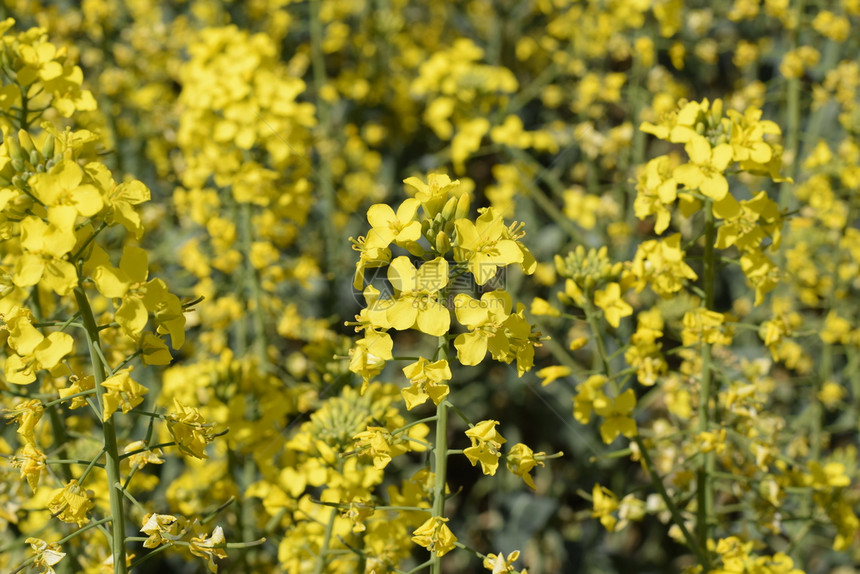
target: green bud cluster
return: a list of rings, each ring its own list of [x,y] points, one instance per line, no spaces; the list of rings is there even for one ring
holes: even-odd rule
[[[609,282],[616,281],[622,272],[624,265],[620,262],[613,263],[610,259],[606,245],[597,249],[591,248],[586,250],[585,246],[579,245],[564,258],[559,255],[554,256],[557,272],[562,276],[572,279],[577,286],[586,293]]]
[[[470,200],[468,194],[463,194],[458,197],[450,197],[439,211],[430,219],[425,219],[422,223],[422,234],[439,255],[444,256],[451,248],[451,240],[454,236],[454,221],[468,216],[470,207]]]
[[[56,153],[55,144],[55,138],[53,134],[47,134],[41,149],[37,148],[27,131],[19,130],[17,137],[11,134],[6,134],[5,143],[11,160],[8,167],[0,172],[0,186],[4,187],[13,186],[23,191],[27,191],[29,178],[34,174],[47,172],[58,162],[62,159],[62,154]]]

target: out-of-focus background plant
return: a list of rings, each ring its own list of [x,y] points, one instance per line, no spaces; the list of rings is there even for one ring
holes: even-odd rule
[[[858,439],[860,412],[860,31],[858,0],[604,1],[213,0],[41,2],[3,1],[0,43],[0,307],[4,328],[0,399],[8,423],[0,436],[0,572],[480,572],[852,572],[860,565]]]

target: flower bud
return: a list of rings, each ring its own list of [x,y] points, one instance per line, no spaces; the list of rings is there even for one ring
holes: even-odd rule
[[[18,134],[18,140],[21,147],[29,154],[36,149],[32,140],[28,132],[23,129],[19,129]]]
[[[457,207],[455,211],[455,219],[458,219],[468,217],[470,208],[470,199],[468,194],[464,193],[458,198],[457,203]]]
[[[24,161],[24,156],[20,146],[17,140],[9,134],[6,134],[6,137],[4,138],[4,142],[9,155],[12,160],[19,159],[17,160]]]
[[[54,155],[55,143],[55,138],[53,134],[48,134],[43,144],[41,152],[43,157],[47,159],[51,159]]]
[[[457,198],[453,197],[448,199],[441,212],[441,215],[444,220],[450,220],[453,218],[457,204]]]
[[[436,249],[439,254],[444,256],[451,248],[451,244],[449,236],[444,231],[437,233],[435,244]]]

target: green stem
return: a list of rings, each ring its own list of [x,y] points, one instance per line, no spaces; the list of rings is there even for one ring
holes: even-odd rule
[[[253,351],[259,363],[259,369],[267,371],[266,337],[265,320],[263,305],[263,298],[257,270],[253,265],[250,258],[253,240],[253,233],[251,204],[243,203],[239,205],[241,221],[241,236],[246,266],[246,285],[249,292],[251,302],[253,302],[254,307],[251,311],[251,317],[253,324],[254,335],[253,340]]]
[[[332,509],[328,520],[325,527],[323,542],[320,552],[316,560],[314,570],[314,574],[323,574],[327,560],[327,556],[329,552],[330,541],[332,536],[334,524],[338,512],[336,509]]]
[[[322,98],[322,91],[327,83],[326,64],[322,46],[323,38],[323,27],[320,17],[321,0],[312,0],[309,4],[309,23],[311,42],[311,62],[314,87],[316,112],[319,119],[320,140],[316,146],[320,161],[317,163],[316,170],[317,178],[321,193],[319,204],[323,211],[322,224],[325,235],[324,240],[327,269],[331,270],[338,269],[339,238],[334,219],[336,208],[336,193],[329,165],[333,142],[329,136],[331,130],[329,108],[329,104]],[[333,286],[334,278],[330,277]]]
[[[437,405],[435,447],[434,454],[434,490],[432,512],[433,517],[444,517],[445,495],[448,451],[447,436],[448,403],[443,400]],[[434,552],[431,558],[431,574],[442,574],[441,558]]]
[[[786,140],[785,151],[791,158],[791,163],[788,167],[788,177],[795,179],[797,175],[800,158],[798,156],[801,119],[800,99],[802,86],[800,78],[789,78],[786,83]],[[794,7],[795,28],[790,32],[790,49],[795,50],[798,46],[798,37],[802,24],[804,8],[804,0],[795,0]],[[779,194],[779,205],[782,210],[791,207],[793,184],[787,181],[781,184]]]
[[[652,483],[657,490],[659,495],[666,505],[672,516],[673,521],[680,529],[688,546],[696,555],[700,565],[704,567],[705,572],[709,571],[711,566],[710,557],[705,549],[707,546],[701,546],[686,527],[683,517],[680,512],[680,510],[666,490],[662,477],[659,475],[641,436],[635,436],[634,440],[639,447],[641,457],[648,471]]]
[[[595,361],[599,360],[603,369],[604,374],[609,378],[614,389],[617,393],[617,384],[614,379],[608,353],[605,345],[597,318],[597,311],[591,301],[591,293],[586,293],[584,298],[585,302],[583,308],[585,312],[587,322],[596,342],[598,349],[598,355]]]
[[[671,514],[673,521],[681,531],[689,548],[697,557],[699,564],[703,566],[706,572],[710,569],[710,558],[706,549],[706,543],[699,543],[686,526],[679,508],[666,489],[662,478],[659,474],[641,435],[637,435],[632,439],[638,446],[642,460],[648,472],[650,480]],[[597,312],[589,298],[589,294],[586,294],[584,308],[589,326],[597,343],[599,358],[604,369],[604,373],[611,382],[616,393],[619,389],[613,373],[607,352],[597,320]]]
[[[109,492],[109,505],[111,517],[111,548],[114,564],[114,574],[126,574],[126,551],[124,537],[125,513],[123,497],[117,486],[121,484],[120,469],[120,462],[117,443],[115,420],[113,416],[102,423],[105,457],[105,468]],[[102,362],[98,329],[90,304],[82,287],[78,286],[74,291],[76,300],[87,335],[87,344],[92,365],[95,387],[100,410],[104,413],[104,389],[102,385],[105,379],[106,365]]]
[[[697,534],[700,547],[706,548],[709,535],[709,525],[713,519],[714,495],[709,475],[713,472],[715,463],[714,452],[704,453],[700,461],[696,477],[697,491]],[[715,250],[716,226],[712,200],[707,200],[704,206],[705,218],[705,237],[703,262],[704,266],[704,284],[705,298],[704,305],[707,310],[713,310],[716,272]],[[700,392],[698,408],[698,432],[702,433],[709,430],[711,417],[710,406],[712,391],[712,351],[710,343],[702,342],[702,367],[700,379]]]

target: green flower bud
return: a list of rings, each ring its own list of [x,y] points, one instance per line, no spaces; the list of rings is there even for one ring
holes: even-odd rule
[[[53,134],[48,134],[43,145],[41,153],[43,157],[47,159],[51,159],[54,155],[55,143],[55,138]]]
[[[11,159],[13,160],[17,159],[21,161],[25,159],[18,141],[14,138],[7,134],[4,141],[7,150]]]
[[[21,147],[28,154],[29,154],[36,150],[33,142],[28,132],[23,129],[19,129],[18,134],[18,140]]]
[[[437,233],[435,244],[436,249],[439,254],[444,256],[451,248],[451,244],[449,236],[444,231]]]
[[[448,199],[441,212],[442,218],[446,220],[450,220],[454,217],[457,204],[457,199],[453,197]]]
[[[455,211],[455,219],[465,218],[469,215],[470,205],[470,199],[468,195],[464,193],[458,198],[457,203],[457,207]]]

